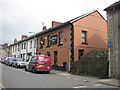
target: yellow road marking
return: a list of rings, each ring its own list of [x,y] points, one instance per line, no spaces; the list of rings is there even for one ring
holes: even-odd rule
[[[105,79],[101,80],[98,81],[101,81],[106,82],[113,81],[113,79]]]
[[[7,89],[0,83],[0,86],[5,90]]]
[[[64,73],[60,73],[61,75],[65,75],[66,76],[71,74]]]

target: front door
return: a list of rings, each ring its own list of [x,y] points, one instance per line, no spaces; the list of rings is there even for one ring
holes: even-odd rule
[[[57,56],[58,58],[57,53],[57,51],[54,51],[54,64],[57,65],[58,64],[58,60],[57,62],[58,59]]]
[[[79,49],[78,53],[78,57],[79,61],[82,55],[83,57],[84,51],[84,50]]]

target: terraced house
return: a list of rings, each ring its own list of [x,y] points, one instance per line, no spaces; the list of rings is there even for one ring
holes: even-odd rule
[[[29,37],[25,37],[25,39],[23,35],[20,41],[17,41],[15,40],[14,44],[10,45],[9,48],[12,58],[13,57],[20,57],[26,59],[27,59],[28,56],[39,54],[37,55],[43,54],[41,55],[46,55],[50,56],[52,60],[52,64],[55,65],[59,66],[63,66],[63,62],[66,62],[68,67],[70,59],[71,60],[75,61],[80,60],[81,56],[85,54],[90,51],[95,50],[100,50],[107,49],[107,25],[106,21],[102,16],[97,10],[93,10],[95,11],[90,12],[75,18],[64,23],[53,21],[52,23],[52,27],[48,29],[47,30],[46,26],[43,27],[43,31],[33,35]]]
[[[64,23],[58,22],[53,21],[52,23],[52,27],[48,29],[45,28],[47,27],[43,27],[43,31],[36,34],[37,40],[37,54],[42,54],[50,56],[52,60],[52,64],[54,65],[63,66],[63,62],[66,62],[68,67],[69,61],[69,56],[70,54],[70,60],[76,61],[81,59],[80,58],[80,57],[90,51],[95,50],[100,50],[107,49],[107,25],[106,21],[102,16],[97,10],[93,10],[95,11],[90,12],[73,19],[68,21]],[[69,54],[69,49],[70,49],[70,53]]]

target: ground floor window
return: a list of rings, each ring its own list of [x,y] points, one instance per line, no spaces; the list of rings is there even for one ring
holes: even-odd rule
[[[21,53],[21,57],[22,59],[22,55]]]
[[[47,54],[50,58],[51,55],[50,52],[47,52]]]

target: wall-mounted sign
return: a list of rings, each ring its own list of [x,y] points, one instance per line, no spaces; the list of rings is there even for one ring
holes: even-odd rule
[[[44,40],[40,40],[40,44],[44,45]]]
[[[111,46],[111,42],[109,40],[107,46],[109,49]]]
[[[57,35],[53,35],[55,36],[50,36],[50,45],[58,44],[57,43]]]

